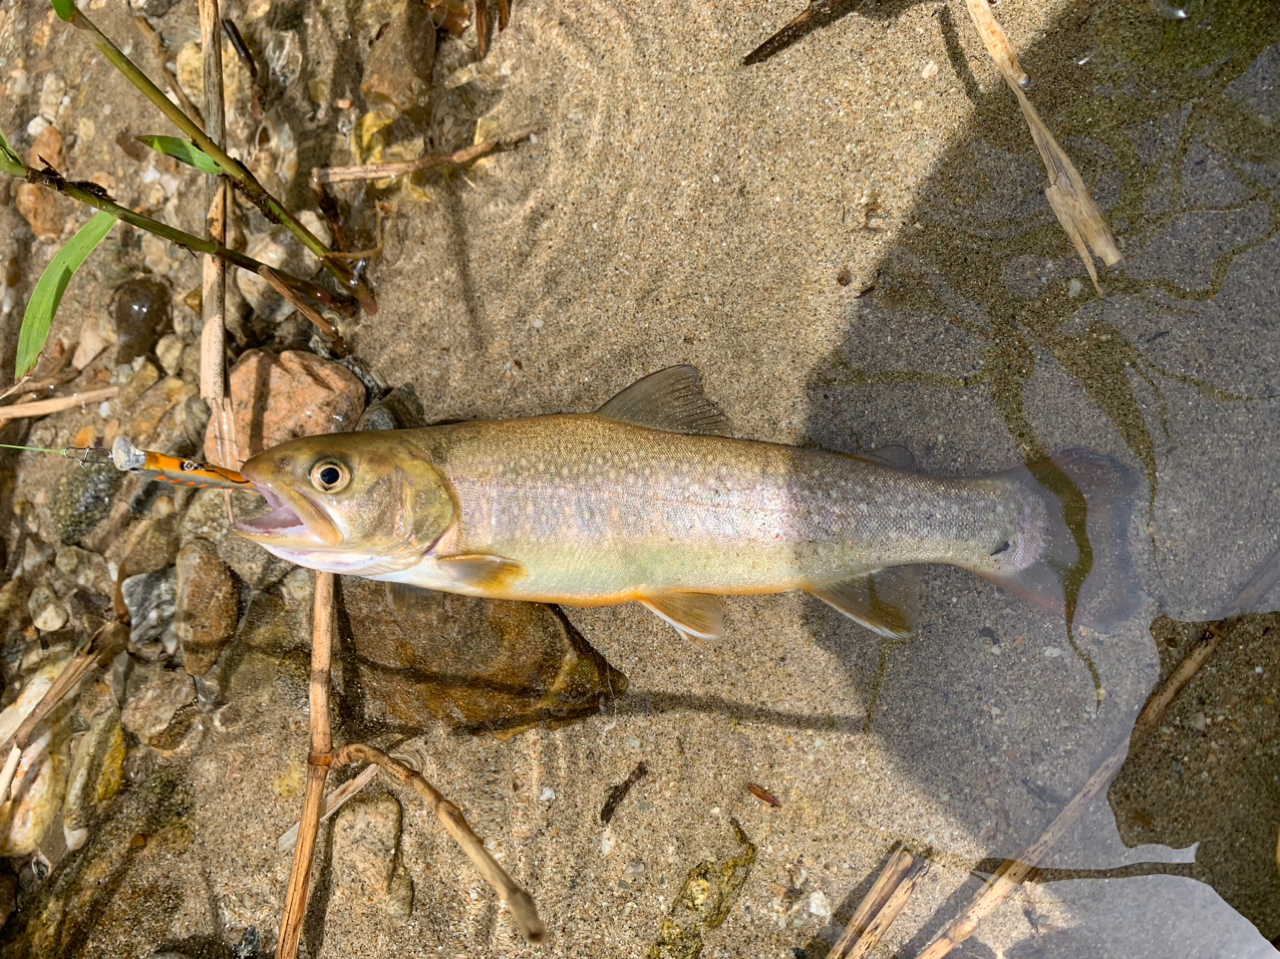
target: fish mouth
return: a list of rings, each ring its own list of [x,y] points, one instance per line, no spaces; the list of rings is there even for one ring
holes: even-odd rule
[[[237,521],[232,528],[235,533],[250,540],[279,547],[303,547],[310,548],[338,546],[342,537],[337,527],[321,508],[300,494],[274,488],[270,482],[253,476],[247,470],[243,473],[270,506],[270,511],[254,518]]]

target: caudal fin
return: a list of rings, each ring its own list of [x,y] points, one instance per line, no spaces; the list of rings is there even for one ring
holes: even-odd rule
[[[1057,612],[1073,622],[1103,631],[1127,618],[1145,599],[1128,547],[1129,525],[1138,484],[1132,472],[1115,460],[1085,449],[1075,449],[1036,463],[998,475],[1010,484],[1023,510],[1019,539],[990,557],[975,571],[1009,590]]]

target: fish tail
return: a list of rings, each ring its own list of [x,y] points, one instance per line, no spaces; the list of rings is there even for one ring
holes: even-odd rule
[[[1015,540],[971,568],[1005,588],[1064,616],[1068,621],[1100,630],[1109,629],[1135,612],[1145,599],[1129,550],[1129,528],[1138,485],[1133,472],[1115,460],[1086,449],[1074,449],[1038,462],[999,474],[996,478],[1008,483],[1023,513]]]

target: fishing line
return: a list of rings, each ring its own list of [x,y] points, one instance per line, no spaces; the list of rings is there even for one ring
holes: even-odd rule
[[[6,448],[60,455],[73,460],[83,467],[91,463],[100,464],[110,463],[123,472],[135,473],[152,480],[187,486],[205,488],[237,489],[254,493],[258,492],[249,481],[235,470],[198,461],[140,449],[125,437],[118,437],[109,450],[104,447],[70,447],[59,449],[0,443],[0,448]]]

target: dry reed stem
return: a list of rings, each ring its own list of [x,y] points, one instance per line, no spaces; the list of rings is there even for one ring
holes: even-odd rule
[[[374,180],[411,174],[443,165],[461,165],[472,162],[494,153],[512,149],[540,132],[539,128],[529,128],[490,139],[450,154],[429,154],[411,161],[395,162],[340,167],[316,168],[312,171],[313,180],[319,184]]]
[[[234,422],[226,392],[225,345],[225,304],[227,264],[216,257],[205,256],[202,265],[202,314],[200,394],[211,410],[219,465],[236,467],[240,466],[234,434]],[[199,0],[199,14],[204,61],[206,132],[215,143],[225,148],[225,117],[221,37],[221,19],[217,0]],[[221,176],[206,179],[207,230],[211,240],[225,247],[229,186]],[[230,518],[230,498],[228,493],[226,507]]]
[[[0,407],[0,423],[15,419],[42,416],[110,399],[118,394],[119,388],[113,386],[71,395],[26,403]]]
[[[128,644],[128,629],[118,622],[108,622],[97,630],[86,645],[72,658],[35,707],[14,732],[0,747],[0,754],[9,753],[5,767],[0,773],[0,803],[7,801],[13,776],[16,770],[17,760],[37,727],[81,681],[91,668],[112,658]]]
[[[929,869],[929,863],[925,860],[919,860],[914,862],[898,884],[891,890],[884,904],[871,920],[862,934],[854,943],[844,959],[865,959],[878,944],[909,900]],[[832,959],[840,959],[840,953],[833,953]]]
[[[73,354],[72,349],[61,349],[61,343],[55,345],[55,361],[51,369],[39,380],[28,382],[38,369],[38,365],[0,395],[0,402],[20,389],[21,393],[15,400],[15,404],[34,402],[39,393],[71,381],[79,376],[80,371],[73,369],[69,370],[65,369]],[[42,353],[42,359],[48,357],[48,353]]]
[[[964,911],[941,936],[919,955],[916,959],[941,959],[972,934],[979,922],[1010,897],[1048,852],[1074,824],[1092,800],[1106,789],[1129,755],[1131,744],[1136,746],[1157,727],[1168,708],[1213,653],[1227,631],[1216,622],[1204,637],[1192,648],[1179,666],[1147,703],[1135,722],[1131,733],[1095,771],[1082,788],[1062,810],[1037,841],[1017,858],[1004,861]]]
[[[338,750],[334,758],[340,764],[358,760],[374,763],[401,783],[412,787],[432,808],[444,828],[460,847],[482,876],[511,910],[517,927],[523,936],[532,943],[545,942],[547,934],[545,925],[539,917],[532,897],[515,882],[485,848],[483,843],[470,827],[460,810],[414,770],[374,747],[356,743],[347,743]]]
[[[34,373],[34,369],[22,377],[9,387],[4,390],[0,395],[0,401],[14,393],[24,386]]]
[[[309,699],[310,741],[303,811],[286,894],[285,905],[275,959],[296,959],[318,832],[325,783],[332,756],[332,746],[329,711],[329,688],[333,629],[334,577],[332,573],[317,572],[315,576],[312,648]]]
[[[904,849],[899,848],[891,856],[882,869],[874,884],[862,899],[842,934],[833,947],[828,959],[841,959],[849,948],[857,943],[875,917],[885,905],[893,891],[907,874],[914,862],[913,856]]]
[[[987,51],[1016,97],[1032,137],[1044,163],[1050,182],[1044,193],[1052,209],[1084,264],[1098,295],[1103,295],[1090,251],[1110,266],[1114,266],[1122,257],[1107,223],[1079,173],[1066,153],[1053,136],[1023,91],[1029,79],[1019,62],[1003,30],[992,14],[987,0],[966,0],[967,9]]]
[[[275,270],[264,264],[258,270],[258,274],[264,279],[292,306],[317,328],[328,341],[331,347],[340,355],[347,353],[347,347],[337,327],[322,315],[310,304],[287,285]]]
[[[326,796],[321,808],[320,823],[325,822],[368,785],[377,774],[378,769],[377,765],[368,765],[356,776],[339,786]],[[287,852],[294,848],[300,829],[300,822],[296,822],[277,839],[277,849],[281,852]]]

